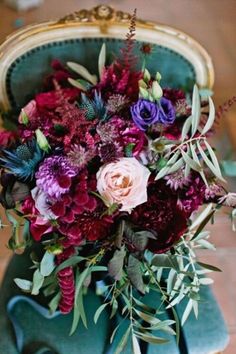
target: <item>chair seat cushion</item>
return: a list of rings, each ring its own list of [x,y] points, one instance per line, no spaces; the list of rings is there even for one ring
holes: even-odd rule
[[[102,298],[97,297],[91,289],[85,300],[85,307],[88,320],[88,330],[81,322],[74,336],[69,336],[69,332],[72,321],[73,315],[61,315],[49,316],[47,309],[29,297],[22,296],[13,281],[14,277],[25,277],[29,264],[29,255],[21,256],[15,255],[8,266],[0,293],[0,353],[16,354],[21,352],[26,354],[75,354],[79,353],[108,354],[115,354],[115,348],[120,341],[129,323],[119,315],[110,321],[108,312],[103,311],[96,326],[93,322],[93,317],[97,307],[102,303]],[[178,348],[174,337],[165,333],[164,337],[169,339],[169,343],[157,346],[141,344],[144,354],[164,353],[173,354],[207,354],[222,351],[226,346],[229,339],[225,323],[210,287],[204,286],[201,295],[203,301],[199,306],[199,317],[197,321],[192,314],[181,330],[180,343]],[[158,293],[151,292],[141,300],[151,307],[157,307],[161,300]],[[109,338],[116,325],[121,323],[113,344],[109,345]],[[180,319],[184,309],[184,302],[176,307]],[[128,343],[123,354],[132,354],[131,342]],[[171,311],[162,313],[162,319],[171,318]],[[158,336],[163,336],[161,332]]]
[[[198,320],[192,313],[186,322],[183,327],[183,334],[185,341],[187,353],[192,354],[202,354],[219,353],[225,349],[229,341],[229,336],[225,322],[222,316],[221,312],[210,287],[205,285],[201,290],[201,297],[202,301],[199,305],[199,309]],[[184,300],[183,303],[179,304],[176,309],[180,319],[187,304]]]
[[[1,314],[0,321],[0,353],[4,353],[15,354],[19,353],[26,354],[76,354],[80,353],[89,354],[113,354],[117,345],[120,341],[130,321],[124,319],[119,315],[111,321],[108,312],[103,312],[98,321],[97,325],[94,324],[93,317],[97,307],[102,303],[102,298],[96,296],[92,290],[89,291],[84,303],[88,322],[88,329],[86,329],[81,322],[74,335],[69,336],[69,333],[73,318],[73,314],[63,315],[49,316],[46,308],[38,304],[34,299],[21,295],[13,281],[14,277],[26,277],[28,266],[28,256],[19,256],[15,255],[11,261],[5,275],[0,294],[0,310]],[[180,354],[179,350],[174,337],[170,335],[164,335],[170,341],[166,344],[158,346],[158,353]],[[149,293],[144,299],[146,304],[150,306],[156,306],[160,301],[159,294]],[[111,346],[109,340],[111,333],[121,320],[121,325],[113,343]],[[146,354],[153,354],[157,352],[157,345],[148,345],[146,348]],[[132,349],[131,342],[129,342],[122,353],[127,354],[132,354]],[[161,318],[168,319],[168,314],[164,312]]]

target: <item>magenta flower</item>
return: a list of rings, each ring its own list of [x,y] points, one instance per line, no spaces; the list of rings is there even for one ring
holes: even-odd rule
[[[72,167],[67,157],[61,156],[52,156],[45,159],[39,168],[38,172],[35,174],[36,178],[36,183],[39,188],[47,195],[52,198],[59,198],[63,194],[69,191],[71,184],[71,178],[74,177],[77,173],[76,169]]]

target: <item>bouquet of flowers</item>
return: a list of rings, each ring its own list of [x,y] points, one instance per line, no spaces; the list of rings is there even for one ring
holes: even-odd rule
[[[131,321],[119,347],[121,353],[130,335],[137,354],[139,339],[153,343],[162,343],[166,340],[155,335],[153,331],[160,330],[175,334],[174,321],[159,319],[160,307],[172,309],[184,299],[188,299],[182,319],[183,325],[192,309],[197,317],[201,286],[212,283],[206,274],[218,268],[197,261],[195,251],[199,248],[215,248],[209,241],[209,232],[202,230],[222,205],[236,206],[235,194],[227,192],[216,155],[207,138],[214,133],[215,108],[211,97],[201,97],[201,92],[195,84],[191,95],[179,89],[161,88],[161,73],[150,74],[145,64],[152,53],[152,46],[147,43],[140,48],[140,57],[144,59],[141,65],[133,53],[135,42],[135,21],[132,17],[130,29],[119,56],[107,65],[105,43],[101,49],[98,60],[98,77],[78,63],[68,62],[65,68],[57,59],[53,61],[53,74],[45,79],[44,92],[38,94],[21,110],[16,131],[1,131],[1,200],[12,228],[12,234],[8,245],[13,250],[32,247],[33,279],[16,278],[15,283],[24,291],[34,295],[39,294],[40,288],[48,298],[50,311],[58,310],[64,314],[74,311],[74,317],[71,333],[75,331],[80,318],[86,327],[86,311],[83,304],[83,299],[90,284],[95,284],[97,295],[103,297],[103,302],[94,315],[95,323],[105,308],[114,316],[118,310]],[[161,299],[161,306],[150,308],[143,301],[144,295],[151,291]],[[36,255],[33,245],[41,244],[41,256]],[[118,328],[112,334],[112,340]]]

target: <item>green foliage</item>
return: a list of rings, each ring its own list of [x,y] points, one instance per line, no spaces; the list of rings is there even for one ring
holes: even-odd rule
[[[32,286],[32,282],[28,280],[19,278],[15,278],[14,281],[19,288],[25,292],[31,292]]]
[[[116,250],[112,258],[109,262],[108,267],[109,274],[116,280],[121,280],[123,271],[124,259],[126,255],[126,251],[124,245],[120,250]]]
[[[213,125],[215,117],[215,109],[211,97],[208,97],[209,103],[209,116],[204,126],[201,125],[201,107],[199,91],[195,84],[193,91],[192,104],[192,111],[190,117],[187,118],[182,128],[181,140],[177,142],[175,148],[171,152],[167,150],[166,154],[161,158],[167,160],[167,162],[162,169],[158,168],[158,172],[156,176],[156,180],[160,179],[181,169],[184,169],[184,174],[186,178],[192,170],[198,172],[201,176],[205,184],[208,185],[207,179],[205,175],[205,169],[209,169],[215,177],[221,181],[225,182],[220,169],[220,166],[214,151],[206,140],[206,134],[209,132]]]
[[[43,276],[49,276],[51,274],[55,267],[54,258],[56,257],[53,254],[46,251],[41,262],[40,267],[40,271]]]
[[[135,257],[131,254],[130,254],[128,259],[127,274],[133,286],[139,291],[143,294],[145,293],[145,287],[143,279],[143,274],[141,270],[141,262]]]

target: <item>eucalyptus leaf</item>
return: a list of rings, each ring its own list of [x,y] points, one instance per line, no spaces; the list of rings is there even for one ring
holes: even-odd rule
[[[183,313],[181,321],[181,322],[182,327],[188,318],[193,308],[193,300],[191,299],[190,298],[185,309]]]
[[[84,307],[83,298],[83,292],[81,291],[78,296],[76,303],[78,307],[80,313],[81,319],[83,323],[85,328],[88,328],[87,324],[87,320]]]
[[[210,96],[209,98],[209,114],[208,119],[201,133],[201,135],[205,135],[212,127],[215,119],[215,109],[214,104]]]
[[[106,45],[104,42],[103,44],[100,51],[99,55],[98,64],[98,69],[100,81],[102,78],[103,71],[105,67],[106,57]]]
[[[192,116],[188,117],[184,123],[182,130],[181,137],[181,141],[184,141],[186,138],[189,132],[190,128],[192,124]]]
[[[101,304],[103,305],[99,306],[95,313],[94,318],[94,320],[95,324],[96,324],[101,314],[108,304],[109,303],[104,303],[106,304]]]
[[[108,266],[108,271],[111,276],[116,280],[120,280],[122,277],[123,270],[124,260],[126,253],[125,247],[123,246],[120,250],[116,250],[111,260],[109,261]]]
[[[209,270],[218,272],[222,272],[221,269],[220,269],[217,267],[201,262],[198,261],[197,264],[204,268],[208,269]]]
[[[31,292],[32,286],[32,282],[28,280],[19,278],[15,278],[14,281],[18,287],[22,290],[26,292]]]
[[[156,176],[155,179],[156,180],[163,178],[165,175],[169,174],[169,172],[170,168],[174,165],[180,155],[180,152],[178,151],[174,153],[172,157],[168,160],[167,165],[160,170]]]
[[[176,259],[173,255],[173,257],[167,254],[156,254],[153,258],[151,264],[158,267],[167,268],[173,268],[178,269],[178,264]]]
[[[213,204],[211,203],[207,205],[207,206],[198,216],[193,222],[191,226],[189,228],[190,232],[191,231],[197,227],[206,219],[208,215],[211,215]]]
[[[97,79],[96,75],[92,75],[85,67],[77,63],[71,62],[67,62],[67,66],[72,70],[78,74],[86,80],[90,82],[94,85],[98,84],[97,83]]]
[[[33,275],[33,284],[31,292],[32,295],[38,295],[39,293],[39,291],[42,286],[44,281],[44,277],[39,270],[40,269],[36,269],[36,270]]]
[[[206,140],[205,141],[205,145],[207,148],[209,154],[211,158],[213,164],[219,175],[220,177],[221,175],[221,180],[225,182],[225,181],[222,176],[220,168],[219,163],[215,154],[212,148]]]
[[[141,354],[141,352],[140,348],[139,343],[136,336],[133,334],[132,335],[132,344],[133,354]]]
[[[193,300],[193,308],[196,319],[198,318],[198,301]]]
[[[220,179],[221,181],[225,182],[225,180],[222,176],[221,172],[218,168],[218,164],[216,167],[208,157],[201,146],[198,140],[197,142],[197,146],[200,153],[203,159],[206,164],[216,177]]]
[[[85,280],[90,272],[90,269],[89,268],[85,268],[83,272],[82,273],[77,275],[76,279],[75,294],[75,301],[77,304],[77,298],[78,298],[82,288]]]
[[[215,212],[215,209],[213,209],[213,210],[209,212],[209,213],[200,224],[197,230],[193,236],[191,240],[195,240],[202,239],[199,236],[202,231],[207,223],[208,223],[213,216]]]
[[[143,251],[145,250],[148,243],[148,239],[155,239],[155,236],[150,231],[144,230],[146,231],[139,231],[134,233],[131,241],[134,247],[139,251]]]
[[[87,91],[86,87],[82,84],[81,84],[79,80],[71,79],[73,78],[68,78],[68,82],[73,86],[83,91]]]
[[[112,311],[110,317],[110,319],[114,317],[118,309],[118,303],[116,299],[114,301],[113,299],[112,306]]]
[[[73,315],[73,319],[71,328],[70,333],[69,335],[71,336],[75,331],[78,325],[80,318],[80,311],[77,305],[77,298],[75,295],[74,304]],[[76,288],[79,282],[80,274],[78,269],[76,271],[75,282],[75,286]]]
[[[153,335],[148,333],[138,332],[135,331],[136,336],[142,340],[148,343],[155,344],[162,344],[170,342],[168,341],[170,340],[160,337],[153,336]]]
[[[175,282],[176,276],[176,271],[173,269],[171,269],[168,276],[167,281],[167,293],[170,294],[173,288]]]
[[[73,256],[69,258],[63,262],[57,267],[55,271],[56,273],[56,274],[62,270],[68,267],[69,267],[73,266],[72,267],[85,260],[85,258],[80,256]]]
[[[117,332],[120,326],[120,324],[123,322],[120,322],[113,331],[111,336],[110,339],[110,343],[112,343]]]
[[[57,310],[61,297],[61,293],[59,291],[52,299],[49,303],[49,305],[48,305],[52,314],[53,313]]]
[[[137,299],[138,298],[133,297],[133,301],[140,307],[144,310],[149,313],[153,313],[154,314],[156,313],[156,309],[153,308],[144,303]]]
[[[138,310],[134,308],[135,313],[144,321],[152,325],[156,325],[156,324],[160,323],[160,320],[155,317],[156,316],[151,316],[151,315]]]
[[[184,160],[185,159],[182,158],[178,159],[170,168],[169,166],[168,174],[171,174],[179,170],[184,164]]]
[[[129,257],[128,261],[127,272],[129,278],[133,286],[139,291],[143,294],[145,293],[145,288],[143,280],[140,261],[131,254]]]
[[[213,283],[214,282],[213,279],[209,278],[202,278],[198,281],[200,281],[200,284],[205,285],[209,285]]]
[[[183,150],[181,151],[184,161],[185,159],[186,164],[190,166],[190,168],[198,172],[202,170],[202,168],[200,164],[189,156],[189,154],[188,154]]]
[[[121,339],[121,341],[120,341],[114,354],[119,354],[123,353],[123,351],[128,341],[131,330],[131,325],[130,325],[125,332]]]
[[[213,245],[209,242],[207,240],[201,239],[202,240],[198,240],[197,243],[202,247],[206,249],[212,250],[215,251],[215,246]]]
[[[194,136],[198,129],[199,123],[200,123],[201,111],[201,106],[199,93],[197,85],[195,83],[193,91],[192,104],[192,136]]]
[[[55,257],[55,255],[46,251],[41,261],[40,266],[40,271],[43,276],[47,276],[51,274],[55,267],[56,266],[54,261]]]

